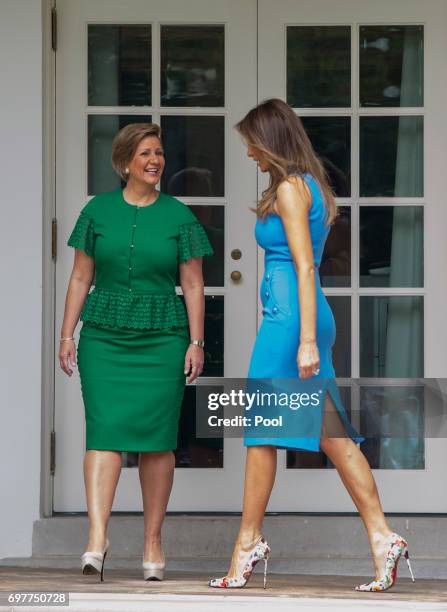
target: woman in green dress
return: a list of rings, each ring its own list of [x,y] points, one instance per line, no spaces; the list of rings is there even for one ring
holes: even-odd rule
[[[213,252],[203,228],[188,207],[177,199],[156,190],[166,163],[157,124],[131,124],[119,131],[112,144],[112,166],[126,183],[125,188],[97,195],[82,209],[68,241],[75,250],[74,264],[67,291],[59,354],[61,369],[71,377],[76,362],[76,350],[73,334],[79,318],[83,321],[77,352],[77,358],[86,417],[86,449],[84,468],[89,524],[87,551],[82,558],[83,573],[100,573],[102,581],[104,562],[108,546],[107,527],[121,468],[121,451],[139,452],[139,472],[144,508],[144,544],[143,565],[144,579],[163,579],[164,562],[160,533],[172,485],[175,462],[173,452],[176,447],[179,416],[185,385],[185,375],[190,383],[201,373],[203,366],[204,296],[201,258]],[[178,271],[187,309],[174,289]],[[94,290],[89,292],[95,276]]]

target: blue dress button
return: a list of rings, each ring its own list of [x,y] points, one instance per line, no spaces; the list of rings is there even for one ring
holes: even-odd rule
[[[278,308],[275,306],[274,308],[273,306],[272,312],[275,314],[279,313],[278,312]]]
[[[270,276],[268,273],[265,278],[267,282],[268,281],[270,280]]]
[[[265,293],[265,297],[268,298],[270,297],[270,294],[267,290]]]

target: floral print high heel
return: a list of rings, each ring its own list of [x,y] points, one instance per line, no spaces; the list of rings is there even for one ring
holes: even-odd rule
[[[413,582],[415,581],[409,558],[408,547],[406,540],[396,533],[393,533],[386,559],[385,566],[385,571],[382,577],[378,580],[374,580],[368,583],[362,584],[355,587],[355,591],[364,591],[368,592],[383,591],[390,589],[395,584],[397,577],[397,569],[400,558],[404,556],[407,562],[411,577]]]
[[[219,588],[241,588],[245,586],[250,578],[257,563],[262,560],[264,561],[264,571],[263,588],[266,589],[267,571],[267,564],[270,552],[270,548],[263,536],[260,536],[254,545],[249,551],[239,551],[238,569],[237,576],[230,578],[226,577],[212,579],[208,582],[210,587]]]

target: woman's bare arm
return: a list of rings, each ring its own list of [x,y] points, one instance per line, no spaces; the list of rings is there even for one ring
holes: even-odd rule
[[[185,262],[180,264],[179,268],[180,278],[180,282],[185,300],[188,315],[190,335],[192,339],[204,339],[204,316],[205,310],[204,287],[202,271],[202,257],[198,258],[192,258]],[[204,360],[204,353],[202,348],[196,346],[190,345],[185,357],[185,373],[190,372],[188,379],[188,383],[192,382],[202,372]]]
[[[79,320],[80,314],[93,280],[95,268],[94,259],[78,249],[75,249],[74,263],[70,277],[66,296],[63,321],[61,328],[61,338],[72,337],[76,326]],[[61,367],[67,374],[71,376],[73,370],[69,367],[76,365],[76,354],[74,342],[70,341],[65,341],[60,343],[59,359]]]
[[[299,281],[298,285],[300,313],[300,339],[299,362],[300,374],[303,379],[312,376],[313,370],[319,366],[319,359],[316,341],[316,293],[315,272],[308,216],[309,209],[311,204],[311,195],[308,187],[304,181],[296,176],[281,183],[277,191],[276,208],[284,226],[289,246],[296,268]]]

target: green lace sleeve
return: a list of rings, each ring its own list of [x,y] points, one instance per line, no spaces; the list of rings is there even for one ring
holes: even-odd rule
[[[192,258],[212,255],[214,252],[203,227],[199,222],[195,221],[180,225],[179,230],[179,262],[182,263]]]
[[[92,219],[87,215],[81,211],[74,228],[67,242],[67,245],[84,251],[89,256],[93,257],[94,253],[95,239]]]

